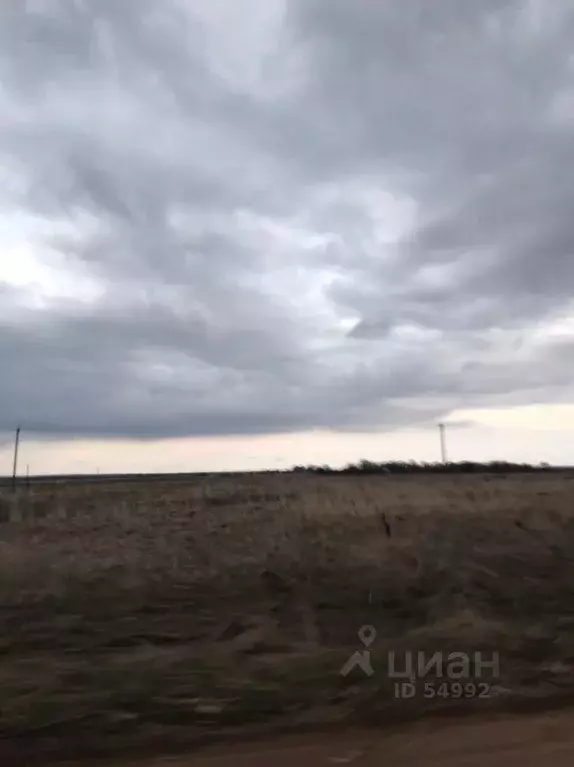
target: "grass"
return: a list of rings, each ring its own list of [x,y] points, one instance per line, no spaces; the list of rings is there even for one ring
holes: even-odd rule
[[[453,708],[460,710],[551,699],[574,693],[574,486],[567,474],[508,476],[319,477],[311,475],[258,475],[236,478],[213,477],[175,483],[45,486],[0,498],[0,729],[6,741],[25,740],[47,749],[66,743],[96,750],[141,746],[155,739],[187,744],[227,730],[257,730],[269,726],[315,726],[359,720],[382,722]],[[387,666],[389,651],[408,651],[499,652],[501,675],[495,686],[496,697],[485,701],[427,699],[395,700]],[[377,628],[377,639],[372,648],[373,678],[354,672],[344,679],[338,671],[360,644],[356,632],[367,623]]]

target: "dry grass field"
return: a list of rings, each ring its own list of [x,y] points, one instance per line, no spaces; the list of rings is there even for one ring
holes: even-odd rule
[[[537,706],[574,692],[574,480],[567,475],[355,477],[271,474],[150,483],[40,486],[21,491],[16,502],[6,488],[0,496],[0,727],[5,740],[25,739],[49,749],[56,741],[93,749],[132,747],[169,738],[171,744],[196,742],[212,733],[267,727],[326,725],[356,720],[384,722],[450,707],[461,709],[535,701]],[[394,700],[387,668],[388,651],[499,652],[500,676],[489,700]],[[343,664],[360,645],[356,632],[367,623],[379,632],[372,648],[373,676],[339,674]]]

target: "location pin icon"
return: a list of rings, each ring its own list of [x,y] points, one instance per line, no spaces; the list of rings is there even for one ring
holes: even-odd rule
[[[368,647],[375,641],[377,633],[375,628],[371,625],[365,625],[359,630],[358,634],[359,638],[364,645]]]

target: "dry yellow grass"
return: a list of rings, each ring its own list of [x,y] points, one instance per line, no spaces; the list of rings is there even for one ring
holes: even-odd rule
[[[368,623],[379,631],[373,657],[381,662],[389,649],[499,651],[501,660],[501,687],[510,699],[572,691],[574,651],[574,483],[565,475],[476,476],[324,477],[285,474],[146,483],[44,486],[21,492],[16,506],[7,491],[0,498],[0,652],[0,724],[6,736],[41,734],[103,739],[112,744],[140,739],[145,732],[186,739],[211,728],[270,721],[302,722],[399,715],[428,707],[428,702],[391,700],[389,680],[382,670],[371,679],[338,674],[342,664],[357,647],[357,630]]]

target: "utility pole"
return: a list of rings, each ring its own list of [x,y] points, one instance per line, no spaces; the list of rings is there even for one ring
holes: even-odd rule
[[[441,451],[441,455],[442,463],[445,464],[447,463],[446,437],[446,429],[445,424],[441,423],[439,426],[440,439]]]
[[[18,463],[18,457],[20,437],[20,427],[18,427],[16,431],[14,447],[14,452],[13,475],[13,490],[16,490],[17,477]]]

